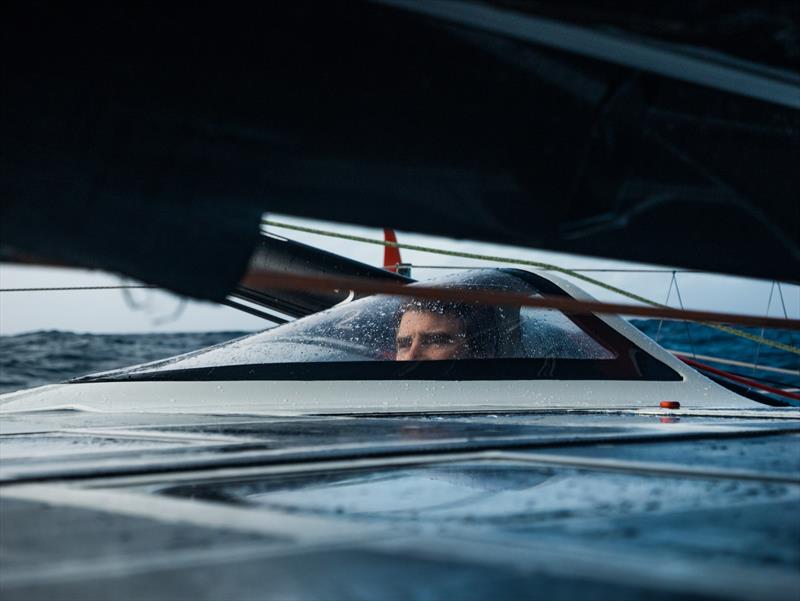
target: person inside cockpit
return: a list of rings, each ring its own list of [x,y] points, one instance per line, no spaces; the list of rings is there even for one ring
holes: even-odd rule
[[[497,345],[497,334],[493,308],[474,304],[415,299],[401,304],[396,315],[396,361],[486,358],[494,357]]]

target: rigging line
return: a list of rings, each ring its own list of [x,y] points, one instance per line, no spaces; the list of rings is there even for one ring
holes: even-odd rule
[[[776,282],[777,281],[773,280],[768,298],[767,306],[765,312],[765,316],[769,316],[773,294],[774,292]],[[753,371],[753,375],[758,367],[759,356],[761,347],[761,343],[759,343],[756,349]],[[760,335],[763,339],[765,332],[765,328],[762,326]]]
[[[267,219],[262,219],[262,225],[270,225],[275,227],[370,244],[388,246],[396,246],[397,248],[442,255],[511,264],[527,265],[539,269],[563,273],[621,295],[655,307],[662,306],[656,302],[631,292],[623,290],[572,270],[566,269],[555,265],[531,260],[517,259],[442,249],[411,244],[391,242],[353,235],[279,222]],[[761,337],[742,330],[716,323],[708,323],[700,322],[705,326],[733,335],[795,354],[800,355],[800,348]]]
[[[555,309],[568,314],[617,314],[669,319],[725,322],[745,325],[759,325],[800,330],[800,319],[766,318],[755,316],[717,312],[675,309],[668,307],[645,307],[638,305],[581,300],[566,296],[556,296],[550,295],[533,297],[528,294],[482,289],[434,287],[416,284],[412,285],[360,277],[341,277],[300,275],[268,271],[252,271],[247,274],[242,282],[243,286],[257,289],[265,287],[289,290],[311,290],[327,292],[334,290],[351,290],[365,294],[383,294],[415,298],[425,298],[456,302],[470,302],[491,305],[504,305],[509,304],[527,307]]]
[[[754,364],[737,360],[713,356],[698,354],[697,359],[704,361],[709,361],[722,364],[746,368],[752,368]],[[785,375],[800,377],[800,371],[790,369],[767,366],[758,366],[758,371],[770,372]],[[681,355],[685,352],[673,349],[665,349],[669,352],[675,355]]]
[[[756,388],[772,394],[796,400],[800,400],[800,395],[793,392],[771,386],[765,385],[745,377],[726,371],[717,369],[681,355],[675,355],[681,360],[691,366],[703,370],[708,371],[714,374],[734,381],[752,388]]]
[[[674,282],[675,282],[675,275],[673,272],[670,282],[668,290],[664,304],[664,306],[669,306],[669,302]],[[663,318],[659,323],[655,339],[658,344],[660,337],[661,331],[663,323]]]
[[[697,322],[702,325],[739,337],[767,346],[795,354],[800,356],[800,348],[776,341],[741,330],[716,323]]]
[[[709,274],[713,272],[706,272],[698,270],[688,270],[652,269],[633,269],[611,268],[564,268],[579,272],[597,272],[620,273],[688,273]]]
[[[690,325],[688,322],[684,322],[684,324],[689,341],[692,352],[693,357],[696,358],[696,351],[691,334],[690,329]],[[673,277],[675,284],[675,288],[680,307],[680,308],[685,310],[685,308],[679,288],[677,277],[673,271]]]
[[[122,288],[121,293],[124,301],[131,310],[136,311],[149,311],[151,304],[149,293],[145,296],[145,300],[141,302],[135,299],[129,288]]]
[[[619,294],[653,306],[657,306],[660,304],[648,299],[579,273],[553,264],[525,259],[519,259],[459,251],[452,251],[444,249],[411,244],[391,242],[353,235],[288,224],[267,219],[263,219],[262,224],[314,234],[383,246],[393,246],[397,248],[450,256],[503,263],[523,265],[562,273],[569,275]]]
[[[238,301],[234,298],[228,297],[219,302],[224,305],[249,314],[272,322],[278,325],[287,324],[289,320],[251,306],[250,306]]]
[[[69,291],[92,290],[106,290],[129,289],[154,289],[159,288],[159,286],[151,285],[116,285],[112,286],[81,286],[59,287],[44,287],[22,288],[4,288],[0,289],[0,292],[29,292],[52,291]]]
[[[785,318],[788,318],[788,314],[781,286],[781,282],[776,281],[776,285],[778,291],[783,313]],[[794,344],[795,340],[793,332],[789,332],[790,339],[792,344]]]
[[[713,273],[695,270],[650,269],[625,269],[603,268],[576,268],[566,267],[562,269],[578,272],[597,272],[620,273],[656,273],[660,274],[667,273]],[[402,266],[417,269],[474,269],[481,267],[478,265],[422,265],[411,263],[399,263],[391,266],[396,267]],[[542,268],[541,271],[549,271],[551,270]]]
[[[788,317],[788,313],[785,302],[781,286],[781,282],[777,282],[777,287],[782,308],[783,313],[785,317]],[[791,344],[794,345],[795,343],[795,337],[793,332],[789,331],[789,339]],[[798,365],[800,368],[800,359],[798,359]]]

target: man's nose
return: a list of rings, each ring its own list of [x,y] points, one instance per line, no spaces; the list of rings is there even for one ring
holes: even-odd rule
[[[413,360],[421,358],[422,354],[423,348],[418,339],[413,339],[408,354],[409,359]]]

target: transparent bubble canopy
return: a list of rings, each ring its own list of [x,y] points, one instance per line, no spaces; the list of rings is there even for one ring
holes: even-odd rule
[[[408,358],[403,345],[426,347],[410,358],[418,360],[437,359],[483,359],[534,358],[606,360],[615,358],[614,352],[579,326],[576,322],[559,311],[509,305],[496,307],[471,303],[444,302],[378,295],[356,300],[304,318],[208,349],[156,364],[141,367],[152,371],[203,368],[234,365],[335,362],[391,362]],[[499,270],[475,270],[428,281],[424,285],[508,291],[538,296],[542,293],[534,284],[511,273]],[[453,353],[446,350],[434,355],[445,347],[453,347]]]

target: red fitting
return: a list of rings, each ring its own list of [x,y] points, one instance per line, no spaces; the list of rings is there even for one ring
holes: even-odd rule
[[[669,409],[680,409],[680,403],[676,401],[661,401],[660,403],[660,407],[662,408]]]

